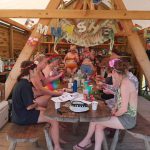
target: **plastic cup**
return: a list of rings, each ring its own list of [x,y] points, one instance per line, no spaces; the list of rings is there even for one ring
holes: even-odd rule
[[[59,102],[55,102],[55,109],[59,109],[60,108],[60,104],[62,103]]]
[[[69,82],[68,85],[68,89],[71,89],[73,85],[74,84]]]
[[[93,101],[92,104],[92,110],[97,110],[98,104],[98,102],[97,101]]]

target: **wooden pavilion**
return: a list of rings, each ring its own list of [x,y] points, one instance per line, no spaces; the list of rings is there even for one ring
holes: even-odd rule
[[[92,0],[71,0],[65,4],[63,0],[50,0],[49,4],[45,10],[0,10],[0,16],[1,20],[10,24],[10,37],[9,38],[12,44],[13,38],[14,30],[11,26],[15,26],[20,29],[21,29],[26,33],[26,37],[23,41],[27,41],[20,54],[18,58],[5,83],[5,100],[7,100],[16,82],[17,77],[20,72],[19,68],[22,61],[30,59],[33,53],[38,49],[38,45],[31,45],[31,39],[35,39],[41,43],[39,44],[47,44],[50,53],[51,51],[51,45],[55,46],[55,42],[53,37],[49,32],[52,41],[44,42],[40,41],[43,37],[45,29],[43,29],[42,34],[36,30],[40,26],[38,25],[58,27],[58,19],[78,20],[81,19],[87,20],[90,19],[94,19],[99,21],[104,20],[114,20],[121,23],[122,27],[122,30],[119,30],[115,36],[119,36],[127,38],[128,42],[128,46],[126,48],[127,52],[130,53],[135,62],[137,66],[139,79],[141,79],[143,74],[145,75],[149,87],[150,89],[150,72],[149,67],[150,63],[147,56],[145,52],[145,42],[143,39],[143,32],[141,35],[137,32],[133,31],[133,26],[132,19],[146,20],[150,19],[150,11],[127,11],[125,6],[122,0],[111,0],[111,3],[105,0],[102,0],[99,5],[92,4]],[[33,30],[29,30],[23,26],[19,25],[12,21],[6,18],[40,18],[39,22],[34,26]],[[143,113],[146,107],[148,108],[149,104],[145,103],[140,103],[140,109]],[[14,54],[15,49],[11,43],[10,49],[9,56],[13,57],[13,52]],[[123,150],[127,148],[129,143],[131,144],[129,140],[124,144],[126,144],[123,149],[121,145],[119,145],[118,150]],[[142,150],[141,146],[138,141],[134,141],[138,146],[133,146],[135,150],[138,148]],[[29,146],[27,145],[23,146],[18,147],[23,149]],[[59,42],[60,46],[65,45],[69,45]],[[66,145],[65,149],[70,149],[70,147]],[[104,46],[108,46],[108,43],[102,44]],[[148,113],[147,111],[146,116],[149,120]],[[3,132],[0,136],[3,140]],[[4,134],[7,129],[7,126],[4,130]],[[9,146],[6,147],[4,143],[4,149]],[[116,43],[114,46],[118,46]],[[143,102],[143,98],[139,97],[141,98]],[[74,139],[74,137],[71,138]],[[46,149],[46,147],[43,148]],[[142,39],[141,37],[142,34]],[[125,45],[120,45],[123,46]],[[127,138],[128,140],[128,135]],[[74,144],[76,143],[71,143]]]
[[[59,0],[51,0],[48,5],[46,9],[47,10],[0,10],[0,17],[3,18],[26,18],[24,17],[31,18],[29,17],[36,18],[40,18],[39,23],[43,25],[49,25],[53,22],[55,22],[54,20],[65,18],[72,19],[109,19],[120,20],[120,21],[123,26],[123,30],[121,34],[125,34],[127,37],[129,45],[130,46],[132,50],[130,51],[136,59],[138,63],[138,68],[141,75],[144,74],[148,82],[148,85],[150,85],[150,72],[149,67],[150,63],[147,56],[145,52],[145,48],[142,41],[141,41],[139,36],[138,33],[133,31],[133,24],[131,20],[132,19],[141,19],[141,20],[150,18],[149,12],[147,11],[127,11],[122,0],[115,0],[111,1],[110,7],[105,1],[102,1],[100,5],[95,5],[89,0],[72,0],[70,1],[65,5],[63,1]],[[19,69],[18,69],[21,62],[30,58],[35,49],[35,47],[31,46],[27,43],[26,43],[19,56],[17,60],[15,65],[10,73],[5,85],[6,92],[5,97],[7,99],[16,81],[16,78],[19,74]],[[35,37],[39,39],[40,39],[42,35],[40,33],[36,32],[37,26],[37,24],[29,37]]]

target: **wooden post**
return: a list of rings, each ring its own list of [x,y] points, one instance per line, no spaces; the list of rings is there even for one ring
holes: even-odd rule
[[[145,50],[144,46],[141,41],[139,36],[138,36],[137,32],[133,32],[132,30],[133,26],[132,20],[122,20],[122,21],[124,28],[125,32],[128,33],[128,40],[130,45],[137,60],[140,66],[141,67],[146,78],[147,79],[149,88],[150,88],[150,71],[149,66],[150,68],[150,62],[145,52]],[[122,10],[126,10],[126,9],[122,0],[114,0],[115,6],[116,8],[114,9]]]
[[[14,58],[14,48],[13,35],[13,26],[11,24],[10,29],[10,33],[9,38],[10,36],[9,40],[10,42],[9,47],[10,57],[13,58]]]
[[[20,65],[22,61],[27,60],[30,58],[35,48],[31,46],[26,43],[26,44],[23,49],[16,62],[7,79],[5,83],[5,99],[9,99],[8,98],[12,90],[12,88],[13,88],[17,78],[20,73]],[[47,8],[48,9],[52,10],[53,9],[57,9],[61,1],[62,0],[51,0],[48,5]],[[36,25],[30,37],[35,37],[40,38],[41,36],[41,34],[37,33],[36,30]],[[44,25],[49,25],[50,21],[49,19],[40,19],[39,22],[40,23]]]

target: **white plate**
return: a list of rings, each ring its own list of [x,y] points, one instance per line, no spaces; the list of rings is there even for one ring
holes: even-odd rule
[[[89,110],[89,107],[75,107],[71,105],[69,107],[71,111],[76,112],[85,112]]]

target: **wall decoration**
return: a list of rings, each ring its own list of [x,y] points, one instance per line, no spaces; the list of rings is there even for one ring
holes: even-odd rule
[[[36,47],[38,43],[39,39],[34,37],[29,37],[28,41],[27,42],[28,45],[34,47]]]
[[[39,23],[37,26],[36,32],[42,34],[46,35],[48,31],[48,26],[44,25],[43,25]]]
[[[61,19],[59,23],[63,30],[64,28],[65,30],[66,26],[74,26],[73,30],[73,34],[68,34],[64,29],[63,38],[64,38],[68,41],[74,44],[82,46],[86,46],[87,47],[92,46],[99,45],[111,39],[112,37],[114,32],[112,32],[115,25],[113,20],[98,21],[90,19],[84,20],[74,20],[74,22],[66,19]],[[104,34],[104,28],[107,29],[107,37],[106,35],[106,29],[105,32]]]

